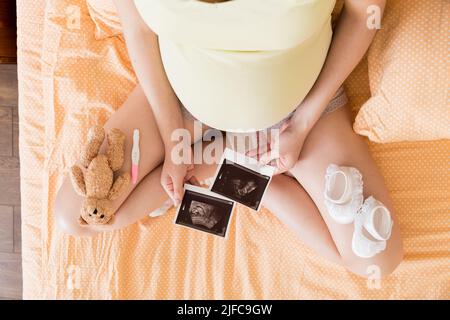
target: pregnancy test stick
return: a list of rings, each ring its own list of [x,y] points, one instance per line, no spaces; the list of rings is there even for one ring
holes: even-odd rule
[[[138,169],[140,157],[139,138],[139,131],[138,129],[134,129],[133,136],[133,142],[131,158],[132,158],[132,168],[131,173],[132,179],[132,183],[135,184],[137,183],[138,175]]]

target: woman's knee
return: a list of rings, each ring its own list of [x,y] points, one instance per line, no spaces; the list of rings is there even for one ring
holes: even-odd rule
[[[54,222],[59,230],[65,234],[76,236],[91,236],[99,233],[91,227],[84,225],[84,226],[79,223],[80,211],[82,198],[76,195],[66,179],[61,187],[56,196],[53,206],[53,210]]]
[[[330,229],[333,234],[341,256],[343,265],[350,271],[364,277],[370,277],[377,275],[382,278],[387,276],[393,272],[403,259],[403,249],[399,226],[395,218],[394,211],[387,189],[384,184],[382,177],[373,166],[342,167],[332,164],[326,168],[324,192],[324,213]]]
[[[369,233],[364,230],[360,230],[362,233],[360,237],[354,237],[359,233],[355,231],[355,224],[348,225],[350,228],[346,230],[346,233],[351,232],[351,237],[346,236],[340,246],[340,253],[343,265],[350,271],[363,277],[369,278],[378,277],[383,278],[393,273],[399,265],[403,259],[404,253],[400,230],[397,222],[392,227],[391,234],[387,240],[380,240],[376,239]]]
[[[79,236],[81,235],[83,230],[81,228],[74,220],[70,214],[66,214],[67,210],[71,210],[69,208],[65,208],[55,207],[54,211],[55,221],[57,228],[63,233],[69,235],[75,236]]]
[[[353,252],[342,255],[342,263],[345,268],[353,273],[366,278],[385,278],[394,272],[400,264],[402,262],[404,254],[402,246],[398,247],[396,243],[392,245],[396,247],[386,251],[384,251],[371,258],[363,258],[356,256]]]
[[[58,230],[65,234],[78,237],[88,236],[92,236],[100,232],[89,226],[80,224],[76,214],[72,208],[62,205],[55,205],[53,212],[54,212],[54,221]]]
[[[344,265],[346,269],[360,276],[367,278],[379,278],[381,279],[386,277],[393,273],[402,261],[403,256],[401,253],[400,255],[386,259],[375,261],[344,261]]]

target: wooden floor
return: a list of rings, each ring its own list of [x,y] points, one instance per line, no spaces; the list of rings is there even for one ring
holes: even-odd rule
[[[20,299],[22,295],[21,249],[21,229],[19,174],[18,131],[17,86],[17,76],[16,65],[8,65],[0,64],[0,299]]]

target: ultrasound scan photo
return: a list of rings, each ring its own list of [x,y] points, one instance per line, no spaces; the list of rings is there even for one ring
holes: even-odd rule
[[[214,182],[211,188],[212,191],[235,201],[255,210],[259,209],[264,193],[270,181],[270,176],[261,174],[231,161],[226,160],[221,166]]]
[[[186,189],[175,220],[175,224],[216,235],[222,237],[226,237],[229,224],[234,206],[234,202],[230,200],[226,199],[219,195],[215,195],[210,191],[203,188],[186,185]]]

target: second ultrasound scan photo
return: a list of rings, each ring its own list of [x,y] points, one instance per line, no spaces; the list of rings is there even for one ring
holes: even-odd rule
[[[206,189],[190,185],[185,185],[185,193],[181,204],[176,215],[175,224],[220,236],[225,238],[227,234],[229,222],[230,222],[234,206],[234,202],[230,200],[214,194],[210,191]]]

